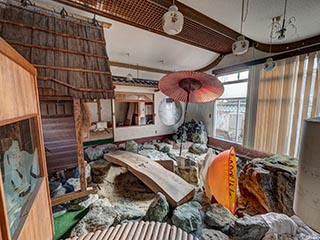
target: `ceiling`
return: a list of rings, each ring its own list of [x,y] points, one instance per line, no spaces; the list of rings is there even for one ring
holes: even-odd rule
[[[112,0],[105,1],[87,0],[47,0],[34,0],[60,10],[63,6],[68,12],[92,18],[93,12],[98,14],[97,19],[113,24],[110,29],[105,30],[108,54],[111,61],[130,64],[131,71],[135,71],[136,65],[173,71],[180,70],[195,70],[206,66],[214,61],[220,54],[227,55],[231,53],[231,46],[234,40],[239,34],[241,0],[182,0],[176,3],[185,16],[185,24],[182,33],[171,37],[163,33],[161,26],[161,17],[171,3],[171,0]],[[270,26],[272,17],[283,15],[284,0],[250,0],[247,19],[243,27],[243,32],[248,38],[261,43],[269,43]],[[296,0],[288,0],[287,17],[296,16],[297,35],[289,33],[285,41],[276,43],[287,43],[320,35],[320,17],[318,13],[320,9],[320,0],[310,0],[306,1]],[[119,71],[118,67],[113,69],[124,75],[127,71]],[[263,51],[268,51],[269,47],[265,44]],[[159,78],[158,74],[155,78]]]

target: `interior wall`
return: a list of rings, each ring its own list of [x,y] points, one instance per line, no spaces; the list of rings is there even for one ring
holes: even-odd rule
[[[110,121],[111,123],[112,119],[111,100],[107,99],[100,99],[101,110],[101,121],[106,121],[106,122]],[[97,102],[86,102],[86,104],[88,107],[90,112],[91,122],[97,122],[99,121],[98,116],[98,106]]]
[[[165,126],[160,120],[158,112],[160,101],[166,96],[159,91],[155,92],[155,89],[124,86],[117,86],[114,92],[137,92],[154,93],[154,106],[155,120],[155,124],[151,125],[137,126],[125,127],[121,127],[115,128],[114,134],[114,138],[116,142],[121,141],[132,139],[136,139],[149,137],[156,136],[165,135],[175,133],[177,129],[182,123],[182,117],[176,125],[172,126]],[[114,110],[117,111],[117,109]]]

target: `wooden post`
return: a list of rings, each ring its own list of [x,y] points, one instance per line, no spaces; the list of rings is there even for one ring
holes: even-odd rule
[[[80,177],[80,181],[81,191],[86,191],[87,187],[87,185],[85,173],[85,165],[83,149],[83,140],[82,136],[81,119],[81,103],[80,99],[73,99],[74,109],[75,129],[76,136],[77,150],[78,166]]]

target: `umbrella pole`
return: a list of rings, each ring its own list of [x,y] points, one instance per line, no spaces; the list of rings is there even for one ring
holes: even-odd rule
[[[185,132],[185,128],[186,116],[188,106],[189,100],[190,91],[188,89],[187,92],[187,98],[186,105],[184,113],[184,116],[183,127],[181,139],[180,150],[179,156],[180,158],[182,153],[183,137]]]

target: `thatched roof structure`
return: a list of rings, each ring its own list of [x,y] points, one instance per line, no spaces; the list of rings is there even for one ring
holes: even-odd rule
[[[38,74],[38,88],[44,88],[51,89],[65,95],[71,96],[75,98],[113,98],[114,96],[108,56],[107,57],[103,28],[100,26],[95,26],[88,22],[83,21],[67,16],[63,17],[59,14],[52,11],[46,10],[33,6],[24,7],[19,4],[1,0],[0,3],[0,36],[8,42],[22,55],[37,68]]]

